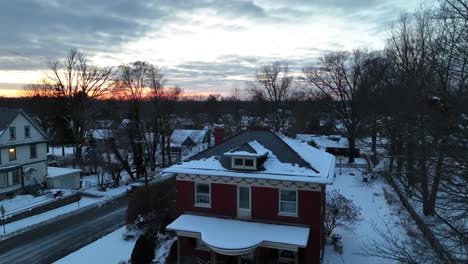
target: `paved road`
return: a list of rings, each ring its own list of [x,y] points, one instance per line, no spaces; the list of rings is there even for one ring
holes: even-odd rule
[[[22,234],[0,242],[0,263],[10,264],[15,263],[29,264],[40,263],[51,263],[65,256],[113,231],[125,224],[125,215],[127,207],[127,197],[121,197],[103,205],[91,208],[81,213],[35,229]]]

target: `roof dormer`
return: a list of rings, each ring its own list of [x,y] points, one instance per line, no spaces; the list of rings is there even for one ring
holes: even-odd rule
[[[259,145],[257,141],[253,141],[227,152],[223,155],[231,159],[231,169],[248,170],[260,170],[262,164],[265,160],[268,154],[268,150],[258,147]]]

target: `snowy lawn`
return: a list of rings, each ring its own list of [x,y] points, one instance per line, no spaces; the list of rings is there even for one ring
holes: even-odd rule
[[[406,222],[408,215],[401,207],[400,201],[396,199],[391,207],[387,202],[384,196],[383,187],[390,193],[392,188],[382,179],[378,178],[367,183],[363,182],[362,178],[362,174],[358,169],[342,168],[342,175],[339,175],[339,168],[337,168],[335,182],[326,189],[331,190],[336,189],[347,198],[352,200],[356,206],[361,207],[361,221],[355,224],[354,229],[350,230],[341,228],[337,228],[332,232],[342,236],[343,248],[343,253],[342,255],[335,251],[333,245],[328,241],[325,249],[324,264],[350,263],[371,264],[377,263],[384,264],[393,262],[374,257],[362,256],[363,249],[372,241],[379,238],[374,229],[374,226],[380,230],[386,230],[386,223],[394,235],[395,233],[404,240],[407,238],[406,229],[402,226],[409,226]],[[354,176],[349,174],[354,172]]]
[[[124,233],[126,233],[126,227],[124,226],[94,242],[63,258],[54,263],[79,264],[83,263],[92,264],[94,263],[99,264],[103,263],[116,264],[122,261],[127,261],[130,257],[132,251],[136,240],[125,241],[123,238]]]

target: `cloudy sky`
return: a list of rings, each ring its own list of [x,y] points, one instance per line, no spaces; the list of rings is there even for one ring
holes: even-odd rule
[[[112,66],[139,60],[147,61],[162,67],[171,85],[180,85],[187,94],[229,93],[233,85],[243,86],[246,80],[251,80],[257,66],[275,61],[287,62],[293,70],[298,71],[305,64],[313,63],[320,55],[330,50],[348,50],[356,48],[382,49],[391,23],[399,18],[401,12],[411,12],[418,8],[423,0],[221,0],[137,0],[0,0],[0,95],[9,96],[17,94],[24,84],[38,81],[45,74],[47,60],[63,57],[70,48],[77,48],[86,53],[94,64]]]

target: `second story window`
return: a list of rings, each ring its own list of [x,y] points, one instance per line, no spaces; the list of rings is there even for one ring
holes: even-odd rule
[[[30,126],[24,126],[24,136],[25,138],[29,138],[31,137],[30,132]]]
[[[30,158],[32,159],[37,158],[37,148],[35,144],[31,144],[33,145],[30,145]]]
[[[195,200],[196,198],[195,205],[198,206],[205,207],[209,207],[210,205],[211,195],[210,188],[210,184],[204,183],[196,183],[195,186]]]
[[[297,216],[297,191],[291,190],[280,190],[279,212],[281,216],[282,215],[293,216]]]
[[[9,130],[9,136],[10,140],[15,140],[16,138],[16,131],[15,127],[10,127]]]
[[[12,147],[14,148],[9,148],[9,160],[12,161],[16,160],[16,148]]]

